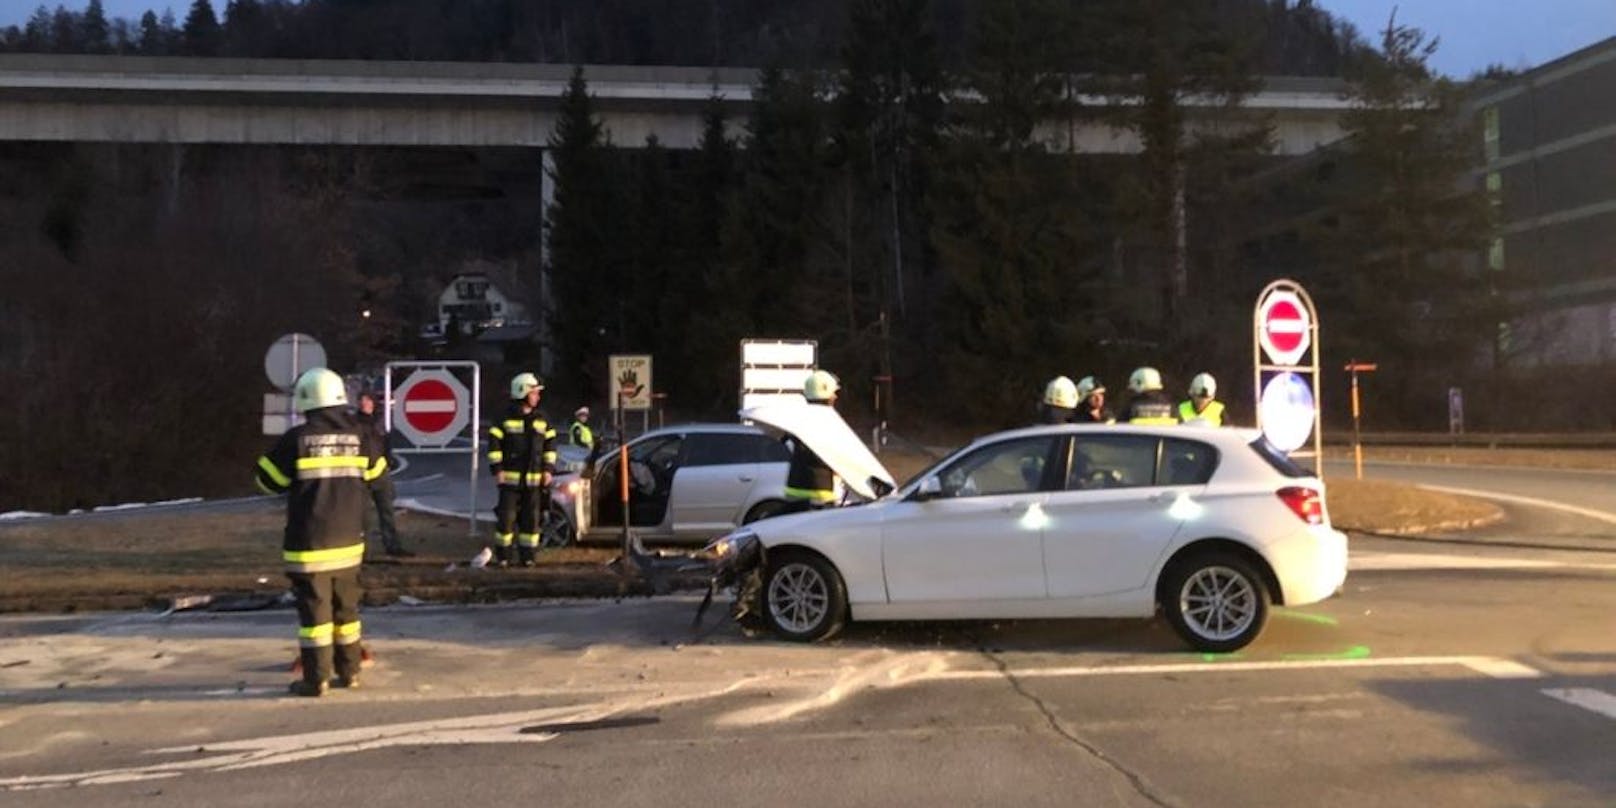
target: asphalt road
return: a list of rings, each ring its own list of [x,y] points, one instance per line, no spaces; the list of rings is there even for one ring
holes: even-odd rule
[[[1324,604],[1277,611],[1264,638],[1238,655],[1190,654],[1160,622],[1120,621],[856,625],[833,643],[807,647],[746,638],[728,624],[699,642],[690,632],[693,598],[377,609],[364,614],[366,637],[382,660],[361,689],[313,701],[281,697],[294,647],[291,613],[40,616],[0,619],[0,791],[11,805],[283,805],[295,800],[378,800],[393,804],[698,805],[757,802],[818,806],[887,804],[1267,806],[1613,805],[1616,796],[1616,526],[1606,520],[1612,475],[1515,470],[1376,466],[1370,476],[1509,496],[1510,524],[1445,543],[1357,537],[1346,593]],[[437,457],[400,476],[405,495],[441,491],[453,460]]]
[[[825,806],[882,804],[1151,805],[1611,805],[1616,797],[1616,553],[1436,545],[1368,538],[1355,542],[1353,574],[1341,599],[1277,613],[1263,639],[1240,654],[1208,657],[1187,652],[1159,622],[1097,621],[856,626],[834,643],[807,647],[744,638],[731,626],[691,643],[692,599],[370,610],[363,621],[381,661],[362,689],[312,701],[280,697],[293,647],[291,614],[37,617],[0,620],[0,785],[6,805],[283,805],[295,800],[376,800],[392,804],[699,805],[749,803]]]

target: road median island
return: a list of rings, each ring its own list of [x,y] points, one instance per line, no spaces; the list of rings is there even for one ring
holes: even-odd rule
[[[287,584],[278,562],[284,506],[267,498],[260,507],[226,513],[206,511],[132,511],[99,517],[25,520],[0,525],[0,612],[55,612],[184,608],[230,610],[275,607]],[[551,597],[617,597],[650,595],[650,587],[641,580],[623,577],[608,565],[619,553],[610,545],[550,549],[541,552],[536,568],[499,570],[472,567],[469,562],[487,542],[487,535],[469,536],[465,520],[420,513],[400,512],[399,532],[415,557],[397,561],[383,557],[368,561],[361,572],[369,606],[402,602],[463,603]],[[1490,503],[1390,482],[1330,480],[1329,504],[1333,521],[1340,529],[1380,533],[1418,534],[1471,527],[1501,519],[1504,512]],[[926,466],[929,456],[883,458],[902,480]],[[679,583],[694,587],[701,583],[693,578]]]
[[[1506,518],[1505,511],[1496,504],[1485,500],[1428,490],[1412,485],[1383,481],[1327,478],[1327,503],[1333,525],[1342,531],[1413,536],[1468,530],[1495,524]]]

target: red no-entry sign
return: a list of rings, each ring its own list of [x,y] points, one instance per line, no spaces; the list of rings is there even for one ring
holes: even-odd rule
[[[1312,325],[1307,308],[1295,293],[1283,290],[1276,290],[1267,296],[1259,305],[1259,340],[1264,352],[1276,365],[1296,366],[1306,354],[1311,344],[1311,333]]]
[[[397,430],[418,447],[443,447],[463,432],[469,420],[471,408],[467,389],[447,370],[420,370],[413,374],[399,386],[395,393],[396,409],[394,424]]]

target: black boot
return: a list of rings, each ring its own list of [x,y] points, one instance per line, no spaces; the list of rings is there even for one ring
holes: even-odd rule
[[[289,687],[289,691],[293,696],[308,697],[317,697],[324,696],[329,688],[326,681],[310,681],[306,679],[301,679],[292,682]]]
[[[535,556],[535,548],[524,546],[518,547],[518,556],[520,565],[524,567],[532,567],[536,565]]]
[[[511,554],[511,548],[508,546],[495,546],[493,549],[493,561],[490,566],[501,568],[505,568],[509,566]]]

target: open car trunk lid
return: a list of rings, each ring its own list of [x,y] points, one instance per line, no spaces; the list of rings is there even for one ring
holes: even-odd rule
[[[877,485],[884,486],[882,493],[897,488],[896,482],[891,474],[860,440],[833,407],[804,403],[771,403],[741,410],[739,414],[742,419],[756,422],[790,434],[801,440],[839,476],[849,488],[868,499],[878,499]]]

